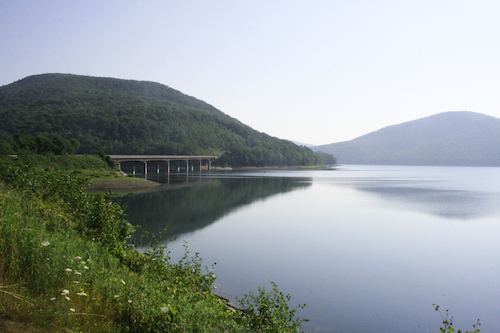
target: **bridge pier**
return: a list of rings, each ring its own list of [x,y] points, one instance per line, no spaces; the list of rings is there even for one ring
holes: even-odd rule
[[[194,161],[199,161],[200,165],[200,172],[203,168],[203,160],[208,160],[208,170],[211,170],[211,161],[216,159],[218,156],[182,155],[109,155],[117,164],[121,171],[123,162],[140,162],[144,163],[144,175],[148,175],[148,162],[156,162],[156,173],[158,174],[160,169],[158,161],[163,161],[167,162],[167,174],[171,174],[171,166],[170,162],[174,160],[177,161],[186,161],[186,173],[190,173],[190,166],[193,173],[194,169]],[[177,162],[177,171],[180,172],[180,166]],[[133,173],[135,176],[135,166],[133,166]],[[191,166],[189,161],[192,161]]]

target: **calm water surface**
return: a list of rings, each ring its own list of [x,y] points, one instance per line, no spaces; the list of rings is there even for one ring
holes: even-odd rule
[[[123,198],[131,222],[157,234],[168,225],[164,240],[177,237],[176,241],[168,242],[174,261],[183,255],[185,240],[191,253],[199,252],[207,267],[216,262],[217,293],[232,299],[260,286],[269,287],[270,280],[276,282],[281,291],[291,294],[293,303],[307,303],[306,308],[298,311],[298,317],[312,319],[303,328],[310,331],[323,332],[422,332],[417,325],[432,331],[438,330],[441,320],[431,303],[439,304],[442,309],[449,308],[457,328],[471,329],[477,318],[481,318],[483,332],[495,332],[500,326],[500,168],[364,166],[343,166],[335,170],[321,171],[212,172],[170,176],[169,182],[158,191],[133,195]]]

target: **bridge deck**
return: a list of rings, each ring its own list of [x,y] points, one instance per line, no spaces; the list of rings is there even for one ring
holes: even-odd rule
[[[200,167],[200,171],[202,167],[202,161],[204,160],[208,161],[208,170],[212,169],[211,168],[211,161],[216,159],[218,157],[216,156],[190,155],[109,155],[111,159],[118,163],[118,167],[121,169],[121,162],[140,162],[144,163],[144,173],[147,174],[148,162],[157,161],[163,161],[167,162],[167,173],[170,173],[170,161],[186,161],[186,171],[189,172],[189,161],[199,161]],[[191,165],[191,170],[194,171],[194,165]],[[159,173],[159,167],[157,167],[156,172]],[[133,172],[135,175],[135,166]],[[181,169],[178,167],[178,171]]]
[[[140,162],[149,161],[155,161],[160,160],[164,161],[173,160],[214,160],[218,157],[215,156],[191,155],[109,155],[112,160],[119,161],[142,161]]]

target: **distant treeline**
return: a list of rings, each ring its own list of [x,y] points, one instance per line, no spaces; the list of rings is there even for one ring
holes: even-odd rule
[[[237,167],[250,165],[255,166],[282,166],[305,165],[317,165],[326,164],[331,165],[336,164],[335,158],[330,154],[319,152],[315,153],[310,149],[306,147],[299,147],[303,149],[297,149],[295,144],[290,142],[278,147],[275,150],[258,147],[251,148],[245,147],[236,147],[224,154],[214,162],[217,165],[228,165]]]
[[[109,154],[206,154],[222,156],[216,163],[234,166],[268,166],[330,164],[336,163],[334,157],[328,154],[316,153],[306,147],[298,146],[286,140],[282,140],[254,130],[204,102],[157,83],[150,82],[90,77],[65,74],[43,74],[29,77],[0,88],[0,140],[7,140],[14,151],[19,148],[12,144],[15,135],[68,139],[77,153],[93,153],[101,150]]]
[[[0,155],[6,155],[23,153],[46,154],[62,155],[63,154],[73,154],[81,144],[75,139],[67,140],[58,136],[51,138],[45,137],[40,135],[36,136],[30,136],[17,134],[13,136],[8,136],[0,141]]]

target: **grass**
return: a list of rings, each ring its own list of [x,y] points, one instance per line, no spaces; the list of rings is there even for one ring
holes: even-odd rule
[[[276,285],[270,293],[259,288],[259,294],[243,296],[242,303],[249,305],[244,311],[231,310],[211,292],[215,277],[210,267],[204,267],[198,254],[190,255],[188,249],[181,262],[171,263],[165,245],[157,245],[142,255],[125,244],[133,229],[125,219],[122,208],[110,201],[108,195],[88,195],[86,191],[87,180],[76,178],[54,166],[32,167],[24,161],[0,160],[0,330],[7,332],[241,332],[295,332],[302,321],[294,317],[295,311],[288,308],[289,296],[278,291]]]

